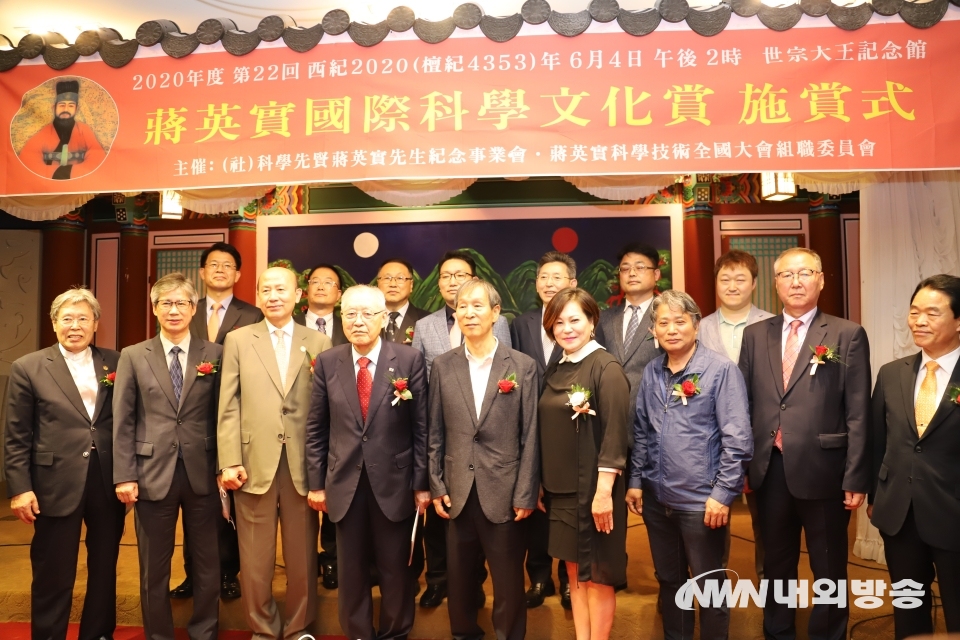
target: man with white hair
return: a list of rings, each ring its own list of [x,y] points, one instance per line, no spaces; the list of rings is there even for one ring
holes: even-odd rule
[[[341,629],[350,639],[406,638],[413,626],[415,607],[415,579],[409,566],[410,534],[415,519],[430,503],[427,463],[427,382],[423,357],[419,351],[380,338],[386,311],[384,294],[374,287],[358,285],[345,290],[340,304],[344,333],[349,343],[328,350],[315,360],[310,414],[307,423],[307,463],[310,506],[327,514],[336,527],[338,552],[351,563],[340,566],[338,604]],[[372,561],[378,570],[381,599],[379,629],[374,630],[370,567]]]

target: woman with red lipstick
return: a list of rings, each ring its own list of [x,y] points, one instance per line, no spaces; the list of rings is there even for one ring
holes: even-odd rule
[[[615,586],[626,582],[626,515],[624,473],[628,452],[628,435],[633,402],[629,392],[629,383],[618,361],[593,339],[600,312],[596,301],[583,289],[568,288],[557,293],[547,306],[544,315],[544,330],[565,351],[560,361],[547,368],[539,406],[539,420],[544,501],[550,522],[548,554],[565,562],[570,580],[572,606],[577,639],[604,640],[609,637],[615,610]]]

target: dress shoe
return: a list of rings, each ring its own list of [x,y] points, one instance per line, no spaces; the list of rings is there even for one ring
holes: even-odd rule
[[[485,605],[486,597],[482,584],[477,585],[477,605],[478,609],[482,609]]]
[[[322,583],[324,588],[328,590],[333,590],[338,588],[337,566],[332,563],[323,563],[320,568],[322,575]]]
[[[572,610],[572,606],[571,597],[570,587],[569,582],[565,584],[561,585],[561,597],[560,595],[561,606],[566,610]]]
[[[544,603],[544,599],[555,594],[555,589],[551,580],[547,582],[538,582],[532,584],[526,593],[526,605],[528,609],[539,607]]]
[[[429,584],[419,602],[419,606],[425,608],[435,608],[439,606],[447,595],[447,589],[446,585]]]
[[[236,577],[222,576],[221,585],[221,600],[234,600],[241,597],[240,585]]]
[[[188,599],[193,597],[193,592],[192,579],[187,576],[181,584],[173,589],[169,593],[169,597],[173,599]]]

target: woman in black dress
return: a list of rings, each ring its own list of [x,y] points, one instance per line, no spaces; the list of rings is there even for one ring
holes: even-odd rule
[[[628,452],[628,432],[633,401],[629,396],[629,383],[619,363],[592,338],[600,313],[597,303],[586,290],[569,288],[561,291],[548,303],[544,315],[544,330],[565,350],[561,360],[547,369],[539,407],[539,421],[542,462],[542,482],[549,521],[548,554],[565,562],[571,586],[571,599],[577,639],[607,640],[615,613],[615,586],[626,582],[626,514],[624,473]]]

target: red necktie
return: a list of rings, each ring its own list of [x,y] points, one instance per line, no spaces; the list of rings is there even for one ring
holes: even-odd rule
[[[367,415],[369,406],[372,387],[372,376],[367,368],[371,361],[369,358],[361,357],[358,360],[359,369],[357,375],[357,388],[363,422],[365,422]]]

